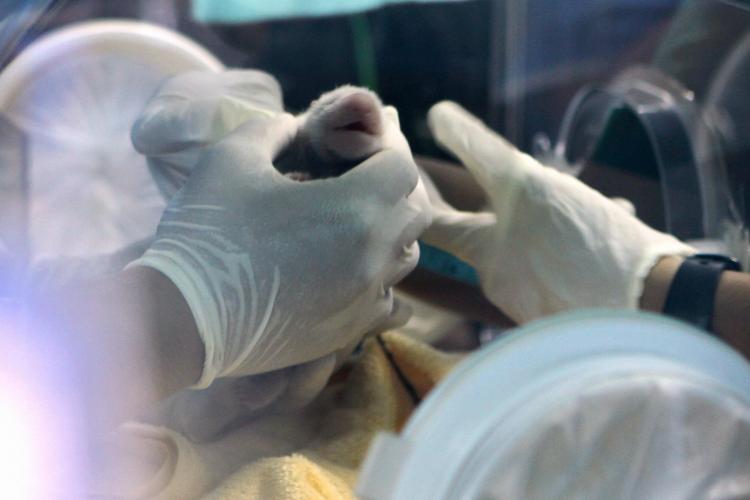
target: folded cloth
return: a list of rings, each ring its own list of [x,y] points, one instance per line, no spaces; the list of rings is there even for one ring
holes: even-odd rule
[[[415,3],[456,1],[460,0],[276,0],[272,2],[265,0],[230,0],[219,2],[212,0],[192,0],[192,7],[193,17],[198,21],[210,23],[234,23],[255,22],[263,20],[345,14],[356,13],[390,4],[401,3]]]
[[[388,332],[366,342],[362,354],[342,381],[333,382],[308,406],[290,413],[274,413],[253,418],[239,425],[216,441],[197,444],[171,429],[143,424],[129,424],[120,428],[120,435],[129,445],[121,447],[119,474],[100,474],[106,481],[96,489],[97,498],[108,497],[133,499],[148,498],[188,500],[194,498],[217,499],[353,499],[358,472],[373,437],[380,431],[398,432],[419,402],[450,370],[463,357],[458,354],[447,354],[396,332]]]
[[[398,432],[417,404],[450,370],[461,356],[442,353],[424,344],[394,332],[381,335],[381,342],[371,341],[366,345],[364,355],[355,367],[345,383],[345,388],[333,402],[310,444],[306,447],[290,455],[265,459],[244,465],[207,496],[207,500],[228,500],[253,498],[304,499],[353,499],[358,472],[373,437],[380,431]]]

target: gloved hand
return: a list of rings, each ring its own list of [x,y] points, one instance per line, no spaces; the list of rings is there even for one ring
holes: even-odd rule
[[[357,344],[353,343],[338,351],[309,362],[269,372],[242,377],[218,379],[204,390],[182,390],[169,397],[145,416],[146,420],[154,425],[165,426],[178,431],[197,443],[211,441],[235,424],[260,415],[272,413],[286,413],[308,405],[324,389],[333,373],[350,359]],[[398,312],[374,331],[368,332],[373,335],[394,327],[392,320],[401,325],[409,318]],[[402,310],[407,306],[401,303]]]
[[[427,118],[435,140],[459,158],[487,193],[492,212],[478,213],[458,212],[439,199],[433,199],[433,225],[422,237],[425,241],[454,254],[474,266],[479,273],[482,289],[490,300],[516,321],[523,322],[565,310],[591,307],[636,308],[648,273],[661,257],[669,255],[690,255],[696,251],[671,236],[653,230],[631,215],[628,211],[572,177],[540,164],[533,158],[520,152],[454,102],[440,102],[431,109]]]
[[[416,239],[429,224],[429,204],[407,144],[399,129],[395,109],[385,110],[385,149],[340,177],[299,183],[282,176],[273,166],[273,159],[295,134],[297,122],[293,116],[258,107],[258,112],[223,141],[208,149],[193,168],[185,184],[171,200],[159,226],[153,246],[134,265],[149,266],[163,273],[175,283],[190,307],[206,349],[202,377],[195,387],[206,387],[217,377],[256,374],[319,359],[348,345],[389,317],[393,308],[392,286],[412,270],[419,259]]]
[[[227,70],[220,73],[195,71],[181,73],[164,81],[132,127],[131,138],[135,149],[146,156],[152,174],[160,190],[166,199],[170,199],[183,184],[205,149],[225,137],[250,118],[259,114],[273,116],[284,111],[281,88],[274,77],[264,72],[255,70]]]

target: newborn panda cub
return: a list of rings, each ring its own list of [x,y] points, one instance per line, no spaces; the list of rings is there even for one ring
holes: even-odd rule
[[[361,87],[343,86],[324,94],[312,103],[309,109],[297,118],[301,121],[298,134],[291,143],[275,160],[276,168],[294,180],[301,181],[339,176],[382,149],[384,128],[382,114],[383,106],[379,98],[372,92]]]
[[[283,411],[302,407],[312,401],[326,384],[330,375],[335,369],[336,361],[330,357],[315,362],[248,377],[219,379],[206,389],[198,391],[182,391],[169,398],[154,418],[155,422],[175,429],[197,442],[209,441],[261,411]],[[300,123],[297,135],[290,144],[274,161],[276,168],[292,179],[303,181],[341,175],[365,159],[382,149],[384,128],[382,113],[383,107],[378,97],[367,89],[350,86],[344,86],[324,94],[312,104],[306,112],[298,116]],[[347,358],[350,352],[342,352],[336,360]]]

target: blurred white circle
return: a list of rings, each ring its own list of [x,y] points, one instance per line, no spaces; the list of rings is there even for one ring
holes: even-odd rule
[[[87,256],[115,251],[130,243],[153,234],[164,206],[143,157],[134,150],[130,138],[131,125],[162,80],[169,75],[188,70],[221,71],[223,65],[205,49],[178,33],[142,22],[105,20],[80,23],[47,34],[30,45],[0,74],[0,108],[10,122],[21,130],[25,139],[25,184],[30,258],[35,259],[45,256]],[[19,189],[18,185],[2,189]]]

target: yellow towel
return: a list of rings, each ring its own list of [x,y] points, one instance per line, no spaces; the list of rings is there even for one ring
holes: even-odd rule
[[[330,384],[309,406],[290,413],[265,415],[251,419],[212,442],[195,443],[173,430],[141,423],[123,425],[117,434],[117,446],[110,447],[117,456],[119,464],[115,473],[104,473],[90,490],[91,498],[182,500],[204,498],[208,500],[289,499],[351,499],[361,464],[374,437],[380,431],[398,432],[415,408],[415,402],[424,397],[460,359],[460,355],[442,353],[421,342],[394,332],[388,332],[365,343],[364,351],[348,374],[341,381]]]
[[[414,409],[414,403],[383,350],[383,344],[392,355],[393,360],[421,399],[462,357],[458,355],[442,353],[424,344],[394,332],[381,335],[382,344],[372,340],[366,342],[364,354],[350,374],[325,417],[315,439],[305,448],[286,456],[263,459],[243,466],[225,480],[205,498],[209,500],[270,499],[306,500],[313,499],[340,500],[353,498],[358,471],[373,437],[380,431],[398,432]]]

